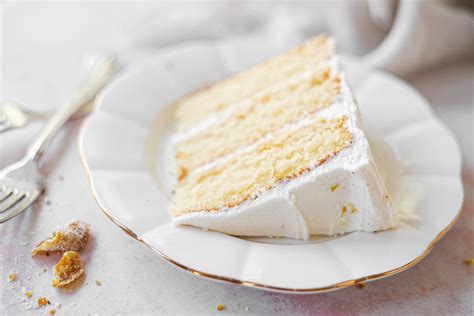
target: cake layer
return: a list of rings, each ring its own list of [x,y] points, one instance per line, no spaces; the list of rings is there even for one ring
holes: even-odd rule
[[[332,44],[325,36],[319,36],[311,40],[285,54],[270,60],[251,69],[238,74],[208,88],[193,94],[176,103],[176,128],[178,132],[183,132],[188,129],[193,127],[211,114],[224,110],[234,103],[251,96],[257,92],[269,87],[284,79],[291,77],[308,69],[313,69],[321,63],[329,60],[332,53]]]
[[[258,94],[239,106],[230,116],[206,128],[179,142],[175,146],[175,156],[178,168],[187,172],[203,164],[234,151],[239,148],[257,141],[269,133],[277,130],[284,126],[298,121],[302,118],[323,108],[330,106],[339,92],[339,78],[330,76],[330,67],[326,65],[303,77],[289,82],[285,85]]]
[[[251,198],[255,198],[265,191],[270,190],[278,184],[285,180],[290,180],[315,168],[336,154],[351,143],[352,136],[344,125],[346,117],[342,116],[328,120],[314,114],[290,128],[284,128],[278,131],[252,148],[229,160],[224,160],[190,174],[177,185],[171,208],[173,215],[178,216],[191,212],[208,211],[216,211],[236,206]]]

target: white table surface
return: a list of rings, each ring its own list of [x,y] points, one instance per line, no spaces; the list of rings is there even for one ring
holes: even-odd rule
[[[392,277],[370,283],[363,289],[349,288],[329,293],[306,295],[278,294],[202,279],[175,268],[126,235],[100,212],[91,194],[77,151],[77,133],[82,120],[72,121],[56,140],[45,167],[48,177],[48,188],[44,199],[31,209],[6,224],[0,226],[0,315],[27,314],[45,315],[49,309],[30,309],[32,300],[25,300],[22,292],[27,289],[33,292],[33,299],[43,295],[53,303],[61,303],[56,315],[85,314],[300,314],[472,314],[474,310],[474,269],[463,264],[464,258],[474,258],[474,147],[473,143],[474,101],[474,62],[465,61],[426,72],[408,79],[428,100],[441,118],[455,133],[461,145],[465,163],[463,175],[466,192],[464,211],[457,223],[424,260],[409,270]],[[76,81],[82,56],[89,53],[117,51],[130,60],[139,60],[156,53],[155,48],[135,46],[125,32],[131,17],[143,16],[157,8],[148,4],[134,5],[114,3],[84,4],[25,3],[5,5],[1,13],[1,67],[0,96],[2,100],[14,100],[40,111],[52,110],[66,99]],[[50,285],[51,274],[50,269],[57,258],[33,259],[29,256],[30,249],[56,227],[74,219],[81,219],[91,224],[93,238],[82,254],[86,267],[86,276],[83,284],[73,291],[60,291]],[[36,123],[23,130],[0,135],[0,168],[20,157],[26,145],[40,128],[42,123]],[[6,282],[9,272],[17,272],[17,282]],[[220,303],[226,308],[218,313],[215,306]],[[97,286],[94,280],[100,280],[103,286]],[[46,273],[41,272],[43,267],[49,268]]]

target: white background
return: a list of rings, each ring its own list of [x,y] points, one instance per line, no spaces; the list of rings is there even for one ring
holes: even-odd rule
[[[100,212],[92,197],[77,151],[77,133],[82,120],[72,121],[57,140],[45,168],[48,175],[48,188],[45,198],[32,209],[0,227],[0,314],[45,314],[47,309],[29,310],[29,301],[23,302],[23,289],[31,290],[35,298],[43,294],[53,303],[63,304],[56,314],[110,314],[114,313],[197,314],[221,313],[226,314],[382,314],[469,314],[474,312],[474,269],[463,265],[463,259],[474,257],[474,147],[473,143],[474,99],[474,62],[463,61],[442,66],[405,78],[427,98],[435,111],[458,137],[464,156],[464,178],[466,193],[464,211],[456,225],[423,261],[411,269],[393,277],[368,284],[364,289],[350,288],[330,293],[307,295],[278,294],[210,281],[196,277],[175,268],[126,235]],[[2,100],[15,100],[37,111],[52,111],[66,99],[78,77],[81,61],[85,54],[116,52],[130,65],[155,54],[160,48],[137,40],[136,27],[140,21],[162,16],[173,10],[172,4],[163,5],[120,3],[73,3],[63,4],[42,2],[9,4],[3,5],[1,19],[1,67],[0,96]],[[91,224],[94,237],[82,255],[86,263],[86,276],[83,284],[73,291],[59,291],[50,285],[50,270],[55,258],[45,260],[31,259],[28,250],[56,227],[73,219],[81,219]],[[41,126],[38,122],[23,130],[0,135],[0,167],[20,157],[24,148]],[[6,283],[8,272],[17,271],[18,281]],[[225,305],[225,311],[217,312],[214,308],[220,303]],[[96,286],[94,280],[101,280],[102,286]],[[42,267],[48,268],[48,272],[42,273]]]

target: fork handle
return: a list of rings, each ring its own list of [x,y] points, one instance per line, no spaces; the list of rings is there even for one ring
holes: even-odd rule
[[[87,77],[77,88],[71,100],[61,109],[53,115],[39,135],[29,147],[26,156],[26,158],[37,161],[39,160],[47,149],[50,143],[60,129],[68,120],[75,113],[85,104],[91,101],[96,97],[98,93],[108,82],[117,68],[114,58],[110,57],[106,57],[95,62],[90,71]]]

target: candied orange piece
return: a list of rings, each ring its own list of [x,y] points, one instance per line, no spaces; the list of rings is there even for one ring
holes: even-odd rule
[[[52,281],[52,285],[56,287],[61,287],[66,285],[74,281],[80,277],[84,272],[80,259],[80,254],[75,251],[66,251],[63,255],[59,261],[53,268],[53,272],[55,277]]]
[[[37,303],[38,307],[42,307],[46,305],[47,303],[47,301],[45,297],[40,297],[39,299],[38,297]]]

